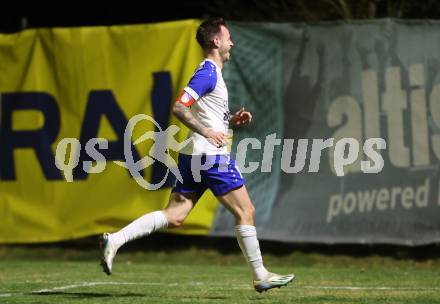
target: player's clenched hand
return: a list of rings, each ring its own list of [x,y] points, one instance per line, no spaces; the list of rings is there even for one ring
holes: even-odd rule
[[[226,134],[225,134],[222,132],[218,132],[211,129],[208,129],[208,130],[205,135],[205,136],[210,143],[219,148],[223,146],[227,145],[227,139]]]
[[[232,116],[230,121],[232,126],[234,127],[237,126],[247,125],[251,122],[252,118],[252,114],[244,109],[244,107],[243,107]]]

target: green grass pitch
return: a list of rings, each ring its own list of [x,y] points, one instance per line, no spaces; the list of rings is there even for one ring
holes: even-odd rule
[[[169,251],[127,251],[123,249],[116,257],[113,275],[107,276],[100,270],[98,258],[98,251],[60,248],[28,248],[5,246],[0,248],[0,303],[107,303],[228,303],[311,303],[315,304],[366,303],[370,304],[387,303],[420,303],[427,304],[440,303],[440,259],[432,258],[419,261],[379,256],[355,257],[343,255],[326,255],[314,253],[294,252],[288,255],[280,256],[264,254],[265,264],[272,271],[282,273],[295,272],[296,278],[293,283],[280,289],[276,289],[260,294],[253,290],[250,273],[244,259],[238,252],[222,254],[215,250],[204,250],[195,248]]]

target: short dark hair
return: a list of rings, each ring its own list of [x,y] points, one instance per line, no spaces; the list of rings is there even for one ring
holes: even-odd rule
[[[221,30],[221,25],[226,26],[224,19],[219,17],[211,17],[201,23],[197,31],[196,36],[197,41],[204,50],[209,50],[214,48],[213,39],[214,35],[218,34]]]

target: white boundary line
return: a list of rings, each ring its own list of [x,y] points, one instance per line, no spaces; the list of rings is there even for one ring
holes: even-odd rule
[[[201,282],[191,282],[182,284],[180,283],[153,283],[155,282],[148,283],[126,282],[111,282],[98,281],[96,282],[87,282],[67,285],[43,289],[27,292],[17,292],[0,294],[0,297],[8,297],[38,294],[55,292],[56,291],[72,289],[76,288],[103,285],[133,285],[156,286],[177,286],[181,285],[186,286],[186,285],[197,286],[224,286],[224,284],[208,284]],[[312,289],[335,290],[362,291],[360,290],[383,291],[391,290],[402,291],[440,291],[440,287],[403,287],[381,286],[383,287],[375,286],[334,286],[308,285],[302,286],[297,284],[295,288],[302,289]],[[235,284],[233,289],[251,289],[249,284]]]
[[[387,286],[383,287],[375,286],[302,286],[299,288],[310,289],[318,289],[339,290],[351,290],[355,291],[360,290],[386,290],[407,291],[440,291],[440,287],[395,287]]]
[[[182,285],[185,286],[189,285],[192,286],[221,286],[224,284],[206,284],[202,282],[191,282],[182,284],[180,283],[164,283],[152,282],[148,283],[128,282],[103,282],[97,281],[99,282],[87,282],[56,287],[26,292],[3,293],[2,295],[0,292],[0,297],[7,297],[25,295],[37,294],[54,292],[56,291],[72,289],[82,287],[86,287],[102,285],[133,285],[154,286],[168,286],[170,287]],[[235,287],[239,286],[241,289],[245,287],[250,287],[247,285],[243,284],[241,285],[235,285]]]
[[[165,285],[167,284],[155,283],[146,283],[126,282],[83,282],[85,283],[74,284],[62,286],[51,288],[37,290],[28,292],[24,292],[10,293],[0,294],[0,297],[7,297],[20,295],[39,294],[44,293],[48,293],[56,291],[72,289],[82,287],[87,287],[101,285],[151,285],[149,286],[156,285]]]

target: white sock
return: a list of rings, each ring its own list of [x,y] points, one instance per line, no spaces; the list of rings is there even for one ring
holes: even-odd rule
[[[262,256],[260,250],[259,244],[255,227],[251,225],[238,225],[235,227],[236,231],[236,236],[240,247],[246,259],[252,270],[253,274],[254,280],[262,280],[266,278],[269,272],[266,269],[263,264]]]
[[[147,214],[137,219],[117,232],[110,234],[111,240],[116,250],[124,244],[128,242],[142,237],[147,236],[153,232],[168,227],[168,222],[163,212],[161,211],[156,211]]]

